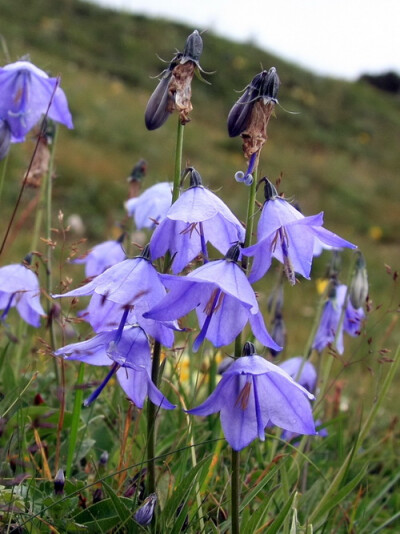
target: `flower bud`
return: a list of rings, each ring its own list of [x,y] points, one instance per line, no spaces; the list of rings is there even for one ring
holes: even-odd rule
[[[262,79],[260,89],[260,96],[262,96],[264,103],[268,103],[271,100],[277,103],[277,97],[280,85],[280,81],[275,67],[271,67],[266,74]]]
[[[273,322],[273,326],[271,332],[271,337],[276,343],[282,347],[284,347],[286,340],[287,333],[285,324],[282,316],[280,313],[276,313]],[[273,350],[275,349],[269,348],[270,352],[273,357],[277,356],[282,351]]]
[[[368,295],[368,278],[365,260],[361,252],[358,252],[358,255],[355,266],[355,274],[352,280],[350,288],[350,300],[353,307],[357,309],[361,307],[365,304],[366,299]]]
[[[194,30],[194,32],[188,36],[183,53],[183,56],[181,62],[184,63],[188,61],[192,61],[198,65],[203,48],[203,42],[198,30]]]
[[[101,466],[105,466],[107,463],[109,458],[109,454],[108,451],[104,450],[101,455],[99,459],[99,463]]]
[[[155,493],[151,493],[145,500],[142,506],[138,509],[134,515],[134,520],[142,526],[146,526],[150,524],[153,518],[155,506],[157,502],[157,496]]]
[[[64,474],[63,469],[60,468],[57,472],[53,482],[55,495],[63,495],[64,492],[65,478]]]

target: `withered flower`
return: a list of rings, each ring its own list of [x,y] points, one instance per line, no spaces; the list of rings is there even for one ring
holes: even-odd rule
[[[267,139],[267,126],[276,104],[280,81],[275,67],[271,67],[268,71],[264,70],[260,73],[256,75],[250,83],[245,89],[244,93],[234,105],[231,110],[228,117],[228,131],[230,137],[235,137],[241,135],[243,142],[243,151],[246,159],[250,159],[252,155],[258,153]]]
[[[202,38],[196,29],[187,39],[183,52],[177,52],[167,68],[159,76],[160,81],[150,98],[145,111],[145,123],[148,130],[154,130],[162,126],[172,112],[176,111],[179,113],[181,125],[184,125],[190,121],[189,114],[193,108],[191,102],[191,82],[196,70],[200,72],[201,68],[199,62],[203,47]]]

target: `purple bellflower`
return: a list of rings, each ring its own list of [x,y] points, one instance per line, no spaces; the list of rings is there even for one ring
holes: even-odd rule
[[[66,97],[62,89],[57,86],[58,78],[49,78],[45,72],[28,61],[21,60],[0,68],[0,117],[8,122],[11,130],[13,142],[23,142],[26,135],[36,124],[52,102],[47,115],[50,119],[63,124],[69,128],[74,128]]]
[[[71,263],[85,264],[85,274],[87,278],[92,278],[104,272],[108,268],[124,260],[126,256],[121,244],[121,239],[117,240],[112,240],[101,243],[92,248],[88,253],[81,257],[71,260]]]
[[[0,310],[4,310],[0,318],[4,321],[11,307],[16,307],[18,312],[24,321],[35,327],[40,327],[40,316],[45,316],[46,314],[40,303],[40,291],[38,279],[35,273],[26,266],[22,264],[13,264],[0,268]]]
[[[157,406],[167,409],[172,409],[176,407],[169,402],[153,383],[151,379],[151,364],[150,347],[147,337],[141,328],[137,326],[129,327],[123,327],[122,320],[120,327],[116,330],[101,333],[86,341],[70,344],[55,351],[54,356],[63,356],[65,360],[76,360],[97,366],[112,366],[106,377],[100,385],[86,400],[84,404],[87,406],[96,399],[115,373],[121,386],[127,396],[138,408],[142,408],[147,396]]]
[[[224,373],[214,392],[200,406],[188,411],[191,415],[206,416],[216,412],[220,412],[220,418],[225,438],[233,449],[238,451],[249,445],[257,436],[260,440],[265,441],[265,428],[272,424],[291,431],[303,434],[316,434],[315,430],[310,401],[315,397],[297,383],[282,369],[254,353],[254,346],[250,343],[246,343],[244,351],[246,355],[234,361]]]
[[[308,391],[314,394],[317,384],[318,377],[314,366],[310,361],[305,361],[301,355],[296,357],[293,357],[279,364],[279,367],[288,373],[294,380]],[[282,433],[282,439],[289,442],[298,437],[299,437],[299,433],[287,430]],[[323,428],[317,432],[320,437],[328,437],[327,429]],[[318,418],[315,422],[315,426],[318,428],[323,424]]]
[[[95,331],[99,332],[116,328],[125,309],[129,311],[125,319],[129,323],[138,323],[145,331],[166,346],[171,347],[174,340],[173,329],[179,329],[177,325],[168,318],[163,324],[156,323],[152,319],[144,318],[143,314],[156,305],[166,294],[166,290],[158,273],[149,260],[148,247],[145,247],[141,257],[127,259],[111,267],[81,287],[63,294],[53,295],[54,298],[65,297],[75,297],[92,295],[89,307],[80,315],[91,324]]]
[[[322,227],[323,221],[323,213],[309,217],[305,217],[286,200],[278,196],[276,188],[266,179],[265,192],[266,200],[263,207],[257,230],[257,243],[243,250],[243,255],[254,256],[251,272],[248,280],[253,283],[261,278],[269,268],[273,256],[284,265],[286,274],[290,283],[294,285],[296,272],[309,279],[310,274],[316,238],[324,244],[337,248],[347,247],[355,249],[356,246]]]
[[[340,355],[344,352],[343,335],[343,331],[354,337],[360,334],[361,324],[365,314],[362,308],[355,309],[347,297],[347,285],[341,284],[332,288],[328,299],[324,306],[320,322],[313,344],[313,348],[320,352],[327,346],[336,340],[336,348]],[[343,321],[341,326],[339,325],[343,307],[346,304]]]
[[[157,501],[157,496],[155,493],[151,493],[145,500],[141,507],[137,510],[133,516],[136,522],[143,526],[146,526],[150,524],[153,518],[155,508]]]
[[[172,183],[168,182],[162,182],[152,186],[144,191],[139,197],[132,198],[125,202],[125,207],[129,216],[133,216],[137,229],[148,228],[154,228],[157,224],[163,220],[171,205],[172,201]]]
[[[271,337],[267,331],[254,292],[243,271],[236,262],[240,253],[240,245],[233,245],[223,260],[212,261],[196,269],[186,276],[160,275],[164,284],[170,292],[156,305],[148,312],[144,314],[145,317],[162,321],[181,318],[195,308],[201,330],[193,344],[193,351],[197,350],[206,337],[216,347],[227,345],[241,332],[248,321],[256,338],[264,345],[280,350],[280,348]]]
[[[299,384],[310,392],[313,393],[315,390],[317,382],[317,373],[314,366],[311,362],[307,361],[304,362],[303,356],[296,356],[298,357],[293,357],[280,363],[279,367],[285,371]],[[299,374],[301,368],[301,372],[299,376]]]
[[[244,241],[245,231],[239,221],[222,201],[214,194],[203,187],[200,174],[194,168],[188,168],[185,175],[190,174],[190,186],[169,209],[165,217],[156,228],[150,242],[151,258],[156,259],[164,255],[168,250],[173,257],[172,270],[174,274],[181,272],[185,266],[201,252],[206,262],[208,258],[206,245],[208,241],[224,255],[234,243]]]

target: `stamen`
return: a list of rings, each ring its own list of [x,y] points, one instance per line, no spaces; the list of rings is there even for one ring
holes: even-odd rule
[[[247,381],[241,390],[236,400],[235,405],[236,406],[240,405],[241,409],[243,410],[247,409],[250,395],[251,391],[251,382]]]

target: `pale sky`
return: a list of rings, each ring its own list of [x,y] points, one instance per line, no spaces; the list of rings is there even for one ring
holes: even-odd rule
[[[273,0],[195,0],[89,0],[96,3],[144,15],[162,17],[184,22],[194,29],[211,30],[220,35],[239,41],[251,40],[258,46],[320,74],[350,79],[356,79],[362,72],[378,73],[390,70],[400,71],[400,0]]]

